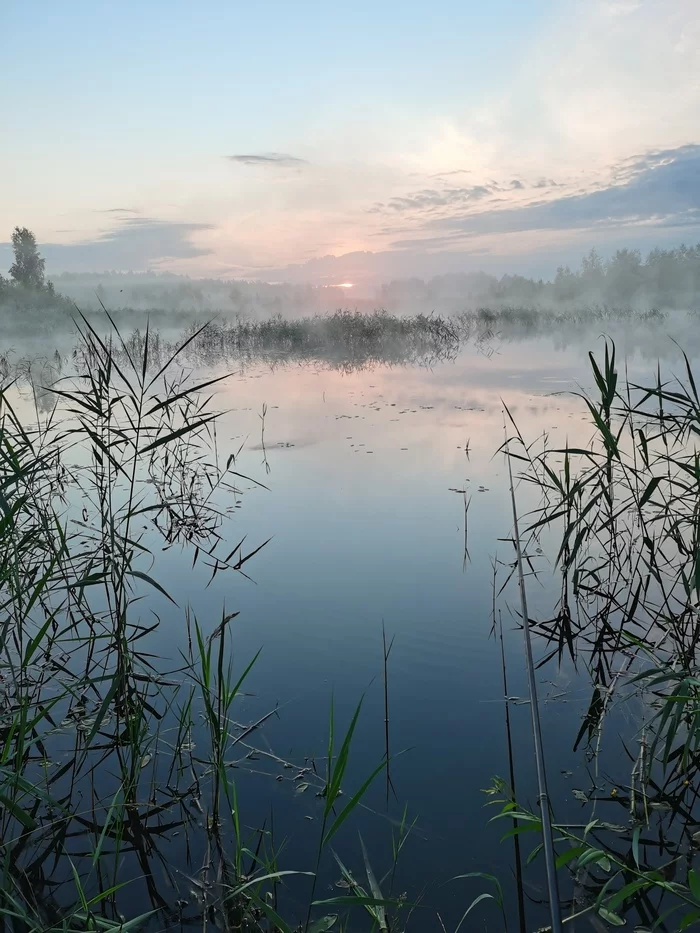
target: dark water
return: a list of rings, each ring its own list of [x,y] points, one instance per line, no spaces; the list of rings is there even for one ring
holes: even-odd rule
[[[242,824],[251,828],[274,824],[275,841],[288,840],[279,867],[313,871],[321,804],[311,787],[300,794],[297,768],[323,766],[331,701],[341,733],[361,696],[364,700],[347,779],[349,789],[356,788],[381,760],[385,750],[382,625],[393,644],[388,665],[389,723],[392,786],[388,803],[384,776],[376,780],[357,819],[348,822],[332,844],[352,870],[363,873],[359,829],[379,878],[392,867],[391,839],[406,806],[413,829],[399,861],[393,891],[421,904],[410,921],[412,929],[425,930],[454,929],[472,898],[491,887],[484,879],[449,880],[467,872],[491,872],[504,883],[507,916],[515,918],[511,843],[499,841],[506,823],[491,824],[485,789],[495,775],[508,776],[500,647],[492,637],[493,561],[513,562],[512,518],[507,469],[499,448],[504,438],[504,402],[528,441],[547,431],[553,444],[584,444],[591,433],[581,402],[570,391],[592,384],[585,350],[601,346],[592,334],[589,343],[560,348],[547,338],[496,345],[488,354],[468,346],[453,360],[431,367],[377,367],[349,373],[319,366],[248,367],[221,384],[216,402],[224,411],[216,435],[222,456],[241,448],[236,468],[269,488],[248,482],[228,534],[251,548],[272,539],[245,567],[250,578],[218,576],[207,589],[208,571],[172,546],[158,555],[157,576],[179,605],[155,602],[162,623],[150,646],[164,668],[176,667],[187,640],[184,607],[189,606],[207,632],[220,621],[222,608],[240,613],[229,628],[235,668],[240,671],[261,648],[236,712],[240,722],[253,722],[275,707],[278,711],[249,740],[259,751],[234,768]],[[587,681],[567,662],[539,670],[543,724],[550,771],[550,791],[557,815],[575,821],[581,806],[572,791],[585,784],[589,762],[572,747],[591,693]],[[511,583],[496,599],[503,624],[510,697],[524,698],[527,694],[516,588]],[[514,700],[511,711],[519,799],[534,807],[536,795],[528,705]],[[541,574],[527,583],[532,618],[548,618],[557,597],[557,579],[545,538],[542,554],[532,554]],[[186,875],[207,859],[204,839],[191,841],[189,854],[175,834],[165,842],[164,857]],[[528,922],[533,929],[547,920],[541,869],[538,862],[527,872]],[[291,916],[301,913],[309,887],[291,882],[281,902]],[[498,911],[487,903],[474,912],[474,929],[502,929]],[[326,862],[316,897],[336,894],[337,868]],[[521,515],[535,507],[539,497],[524,483],[516,490]],[[631,355],[630,374],[646,378],[654,367],[647,357]],[[146,895],[134,898],[134,913],[150,908]],[[465,493],[469,504],[465,554]],[[610,728],[626,728],[614,713]],[[505,581],[507,568],[500,567],[497,586]],[[285,769],[277,759],[296,764]]]
[[[504,439],[504,401],[527,440],[548,431],[552,443],[583,443],[591,433],[579,399],[562,393],[592,383],[584,348],[559,349],[544,339],[501,346],[489,357],[468,347],[457,360],[430,368],[375,368],[351,374],[310,366],[249,369],[228,379],[217,401],[229,410],[220,424],[219,443],[232,449],[245,441],[238,468],[269,486],[247,492],[235,526],[251,546],[273,537],[248,566],[253,582],[238,580],[200,593],[196,575],[182,569],[174,552],[166,554],[168,587],[181,604],[191,601],[201,619],[218,620],[221,602],[240,613],[231,631],[239,666],[263,649],[246,687],[251,693],[240,718],[252,721],[279,703],[279,716],[255,736],[254,744],[297,762],[324,753],[332,696],[339,724],[346,724],[360,696],[366,696],[353,751],[349,784],[357,786],[384,755],[382,624],[394,642],[389,662],[390,745],[392,754],[407,750],[390,765],[393,790],[387,810],[383,778],[378,778],[359,823],[378,876],[391,868],[390,835],[406,804],[416,827],[399,863],[395,890],[422,902],[415,929],[439,929],[436,913],[453,929],[473,897],[490,887],[481,879],[449,882],[457,873],[492,872],[500,877],[507,892],[509,916],[514,916],[511,844],[498,841],[508,825],[490,825],[483,792],[495,775],[507,777],[502,671],[498,644],[491,637],[494,558],[512,562],[512,517],[505,460],[497,451]],[[591,692],[586,681],[565,664],[540,671],[542,711],[555,809],[575,820],[580,806],[571,792],[585,781],[585,757],[571,749]],[[319,807],[311,792],[296,795],[285,771],[283,782],[253,774],[240,780],[242,808],[250,825],[260,825],[273,803],[276,834],[290,837],[289,867],[312,869]],[[526,697],[522,637],[517,627],[517,590],[511,584],[497,600],[504,624],[510,696]],[[519,797],[535,807],[529,707],[513,702],[511,709]],[[551,555],[535,556],[542,576],[528,587],[532,617],[549,618],[557,593]],[[546,922],[541,870],[535,865],[526,876],[532,923]],[[361,852],[355,824],[334,841],[344,862],[361,875]],[[165,651],[184,634],[180,619],[161,630]],[[539,501],[530,488],[518,487],[518,508],[524,514]],[[500,929],[499,915],[486,905],[477,916],[486,929]],[[470,499],[466,561],[463,493]],[[331,866],[322,878],[329,897],[337,874]],[[631,358],[632,372],[648,373],[649,363]],[[260,412],[267,404],[263,452]]]

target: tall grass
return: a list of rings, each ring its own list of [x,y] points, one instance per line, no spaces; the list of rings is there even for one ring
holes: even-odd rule
[[[586,795],[592,813],[579,830],[561,821],[555,825],[558,869],[571,874],[569,915],[596,914],[611,926],[623,926],[627,918],[647,928],[683,930],[700,922],[700,877],[697,866],[700,776],[700,665],[697,658],[700,639],[700,398],[692,368],[684,353],[682,373],[664,378],[659,369],[652,385],[637,384],[619,372],[614,345],[607,342],[602,362],[589,355],[595,394],[579,396],[590,420],[591,435],[584,444],[554,448],[546,437],[528,445],[516,427],[508,455],[521,471],[521,481],[536,486],[542,505],[527,518],[530,540],[557,541],[555,563],[561,582],[560,598],[551,619],[532,624],[545,648],[540,665],[570,660],[587,671],[591,684],[590,702],[572,746],[587,750],[591,786]],[[497,818],[514,821],[513,834],[542,827],[540,814],[517,805],[500,781],[489,792],[502,806]],[[624,741],[605,727],[611,711],[628,706],[636,726]],[[598,761],[607,746],[609,761],[616,761],[617,776],[601,774]],[[533,570],[538,556],[527,556]]]
[[[113,322],[107,339],[81,317],[74,375],[52,374],[51,405],[38,406],[30,418],[9,379],[0,390],[0,929],[12,931],[130,930],[142,925],[157,929],[196,924],[223,930],[295,930],[304,917],[307,930],[329,929],[350,905],[383,912],[399,903],[351,891],[343,898],[310,905],[288,921],[277,912],[280,888],[317,872],[337,831],[351,816],[384,763],[341,801],[359,706],[338,748],[332,716],[326,779],[318,782],[320,831],[316,866],[281,868],[281,848],[269,826],[250,827],[242,811],[235,774],[254,754],[253,739],[275,709],[250,722],[239,722],[240,698],[257,656],[238,664],[230,649],[230,630],[238,613],[224,613],[216,625],[198,620],[188,607],[179,607],[158,576],[158,554],[177,544],[192,554],[192,566],[206,567],[202,585],[220,574],[238,574],[265,544],[231,546],[232,508],[252,481],[237,471],[235,456],[219,449],[212,395],[220,378],[194,384],[185,378],[178,360],[205,334],[202,328],[166,352],[148,328],[140,339],[124,340]],[[163,614],[187,623],[178,661],[159,658],[153,639]]]
[[[333,367],[348,371],[382,363],[391,365],[422,364],[426,365],[454,357],[459,347],[459,335],[452,322],[437,315],[420,315],[404,319],[379,310],[370,314],[340,311],[335,314],[290,320],[279,317],[261,321],[214,321],[194,347],[197,357],[206,363],[217,362],[223,358],[266,363],[322,361]]]
[[[383,635],[384,757],[357,786],[349,786],[349,764],[362,704],[341,732],[331,706],[328,745],[319,767],[301,771],[255,742],[275,707],[241,723],[242,696],[259,658],[238,658],[232,651],[236,612],[205,620],[169,593],[159,572],[159,554],[175,546],[190,554],[194,580],[203,587],[219,576],[243,574],[266,541],[250,544],[235,534],[235,506],[255,480],[239,474],[236,454],[221,448],[214,399],[219,377],[194,383],[183,376],[182,360],[325,358],[340,367],[449,358],[470,328],[431,318],[409,321],[348,315],[333,320],[199,328],[173,346],[148,328],[124,338],[112,321],[107,338],[86,318],[77,319],[79,341],[70,363],[54,358],[28,373],[6,365],[0,399],[0,921],[8,932],[161,929],[192,925],[235,931],[403,930],[411,917],[420,930],[427,914],[394,895],[395,867],[413,825],[405,812],[393,840],[390,870],[381,873],[360,836],[351,857],[337,851],[378,775],[385,771],[387,798],[391,789],[388,667],[392,644]],[[590,418],[590,436],[578,446],[553,447],[547,438],[529,445],[515,427],[507,449],[522,482],[534,485],[542,505],[520,521],[524,540],[554,547],[560,597],[550,620],[530,620],[547,666],[573,662],[590,677],[590,699],[574,744],[588,759],[591,784],[584,796],[589,812],[579,826],[554,817],[554,847],[567,916],[591,916],[616,927],[628,920],[649,929],[685,929],[700,921],[699,829],[700,753],[700,453],[700,396],[687,358],[680,376],[638,386],[619,371],[614,345],[607,345],[602,361],[590,357],[595,392],[580,399]],[[314,856],[304,865],[275,833],[274,820],[249,821],[240,776],[254,758],[271,764],[273,775],[313,796]],[[526,852],[527,832],[542,829],[541,813],[517,800],[513,762],[509,784],[496,780],[488,793],[515,844],[519,926],[525,929],[529,907],[524,878],[540,844]],[[489,875],[490,889],[462,913],[461,929],[474,920],[476,907],[494,901],[499,919],[508,915],[506,890]],[[183,636],[169,662],[154,649],[157,631],[181,618]],[[625,704],[638,724],[623,744],[611,729],[611,713]],[[504,695],[509,684],[494,582],[493,623],[498,619]],[[34,388],[31,413],[12,383],[27,377]],[[606,748],[615,748],[616,775],[606,774],[599,763]],[[343,892],[331,897],[318,883],[333,871]],[[535,571],[539,558],[526,546],[522,564]],[[492,334],[490,319],[477,334]],[[465,496],[465,556],[468,502]]]
[[[149,313],[123,309],[116,314],[125,335],[124,344],[135,359],[142,354],[147,320],[158,324],[149,328],[149,354],[153,362],[166,360],[179,345],[186,344],[179,358],[191,364],[208,366],[234,363],[237,368],[252,365],[313,365],[351,372],[378,365],[399,366],[409,365],[430,366],[453,360],[467,346],[490,358],[504,342],[542,337],[576,345],[602,329],[618,331],[620,337],[649,356],[659,352],[655,335],[670,326],[695,344],[696,312],[676,312],[671,323],[667,312],[603,306],[551,309],[507,306],[495,308],[478,308],[447,316],[431,313],[400,316],[381,310],[363,313],[347,310],[290,319],[279,316],[253,320],[221,313],[202,328],[202,314]],[[0,353],[0,377],[18,377],[36,386],[46,386],[82,352],[72,319],[61,313],[45,334],[46,314],[15,338],[6,333]],[[104,315],[91,312],[83,320],[99,333],[104,331]],[[124,354],[120,341],[111,346],[114,353]],[[37,332],[43,335],[38,348],[34,340]],[[42,393],[46,405],[50,404],[50,394]]]

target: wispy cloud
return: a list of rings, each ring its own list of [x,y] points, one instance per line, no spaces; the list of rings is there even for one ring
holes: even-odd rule
[[[439,179],[451,176],[462,174],[472,174],[471,170],[465,169],[455,169],[455,170],[433,173],[430,177]]]
[[[396,240],[390,244],[391,248],[395,250],[415,249],[428,250],[443,249],[447,247],[453,247],[457,246],[466,239],[475,237],[476,234],[463,233],[458,231],[450,234],[438,236],[419,237]]]
[[[688,161],[697,162],[700,148],[697,144],[689,144],[674,149],[652,150],[645,153],[634,155],[617,163],[612,170],[613,178],[617,181],[629,181],[651,170],[676,162]]]
[[[190,259],[209,255],[213,250],[194,241],[197,234],[215,229],[213,224],[164,221],[147,217],[123,217],[116,228],[101,233],[97,237],[70,244],[46,243],[41,246],[49,267],[62,271],[127,270],[139,271],[158,266],[171,260]]]
[[[443,233],[450,230],[471,236],[514,232],[574,229],[650,223],[662,226],[671,226],[700,224],[700,145],[687,145],[674,150],[655,151],[636,157],[624,165],[628,180],[581,194],[557,197],[520,206],[466,214],[455,211],[451,216],[426,220],[422,229]],[[612,171],[614,179],[620,176],[617,165]]]
[[[499,181],[492,179],[487,183],[459,187],[446,185],[440,188],[426,188],[400,196],[396,196],[384,202],[376,202],[368,209],[368,213],[390,216],[398,214],[419,216],[424,215],[449,214],[478,205],[480,210],[489,209],[505,202],[516,204],[524,199],[520,192],[526,193],[535,189],[549,189],[567,186],[558,183],[550,178],[541,178],[534,182],[513,178],[507,181]]]
[[[285,153],[263,153],[259,154],[237,154],[225,156],[230,161],[248,166],[267,167],[297,167],[310,164],[305,160]]]
[[[113,207],[115,208],[99,209],[95,209],[94,213],[119,214],[130,214],[137,215],[141,213],[139,210],[131,208]]]
[[[436,208],[467,204],[482,200],[495,191],[501,190],[496,186],[479,185],[470,187],[437,189],[424,189],[412,194],[402,197],[395,197],[384,203],[379,201],[369,209],[371,213],[387,213],[422,212]]]

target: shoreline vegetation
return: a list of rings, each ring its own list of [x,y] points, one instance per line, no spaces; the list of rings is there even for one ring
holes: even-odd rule
[[[217,448],[212,395],[219,377],[194,385],[186,381],[178,361],[207,329],[189,335],[187,344],[164,354],[148,328],[139,340],[123,340],[114,324],[107,341],[82,317],[73,373],[52,385],[56,405],[28,425],[11,405],[11,383],[0,392],[1,709],[0,714],[0,919],[11,931],[162,930],[205,924],[217,930],[283,931],[439,929],[438,921],[422,892],[396,892],[395,869],[413,825],[409,808],[391,831],[392,863],[381,871],[360,837],[358,852],[337,851],[369,790],[386,773],[392,750],[356,783],[347,783],[361,701],[343,729],[330,706],[327,746],[309,763],[292,762],[255,746],[255,737],[276,708],[249,722],[239,722],[238,706],[257,656],[234,663],[229,628],[237,613],[223,611],[215,625],[174,604],[158,577],[157,540],[186,548],[210,576],[244,573],[266,542],[231,546],[229,498],[237,505],[257,480],[238,473],[236,459]],[[589,762],[590,786],[579,790],[582,816],[561,823],[553,800],[554,841],[565,916],[595,915],[611,928],[634,918],[638,929],[687,929],[700,922],[700,877],[694,863],[700,840],[697,800],[700,789],[700,670],[698,666],[700,583],[700,399],[689,360],[683,376],[643,387],[627,383],[619,375],[614,345],[607,344],[603,360],[590,359],[597,394],[580,399],[591,423],[589,445],[554,450],[543,436],[530,443],[511,420],[507,448],[519,481],[536,485],[543,503],[536,513],[522,517],[524,559],[536,576],[542,547],[553,545],[562,587],[551,620],[532,622],[543,666],[572,662],[588,675],[592,698],[575,742]],[[484,888],[464,909],[458,932],[484,913],[490,929],[503,930],[517,888],[522,912],[534,909],[522,884],[540,857],[541,816],[518,800],[516,787],[497,777],[485,795],[514,850],[514,878],[459,874]],[[238,785],[251,761],[261,759],[292,792],[315,795],[316,862],[300,866],[267,824],[251,829],[239,807]],[[146,611],[151,600],[183,615],[188,636],[178,664],[165,668],[148,648],[159,617]],[[600,771],[605,743],[619,743],[629,766],[612,775]],[[624,740],[606,728],[611,711],[625,705],[636,723]],[[495,568],[493,626],[497,632],[496,596],[516,571],[513,557]],[[173,855],[203,848],[207,858],[183,876]],[[340,888],[329,898],[316,884],[321,872],[335,872]],[[426,317],[418,331],[421,340],[442,341],[444,332]],[[135,887],[150,907],[136,917],[130,911]],[[385,641],[384,661],[387,720],[389,653]]]
[[[677,334],[691,351],[700,341],[697,312],[623,309],[591,307],[572,311],[546,311],[520,308],[480,309],[451,317],[432,314],[397,316],[382,310],[364,312],[344,310],[291,320],[279,317],[256,321],[218,316],[195,321],[186,314],[175,320],[170,313],[109,312],[109,318],[124,336],[124,344],[138,354],[148,331],[150,353],[168,356],[182,343],[188,365],[212,365],[231,362],[239,365],[279,365],[311,363],[350,371],[373,365],[432,365],[454,359],[468,345],[489,357],[504,343],[545,336],[563,347],[606,333],[630,350],[638,349],[646,358],[657,359],[663,348],[659,344],[670,333]],[[75,320],[82,319],[105,338],[111,329],[105,311],[84,313],[74,307],[57,319],[42,312],[26,313],[6,326],[0,360],[0,373],[6,378],[44,369],[44,380],[70,367],[82,339]],[[672,340],[666,340],[666,351],[672,350]]]
[[[576,269],[561,265],[551,279],[472,272],[440,275],[426,281],[416,278],[394,280],[375,288],[373,296],[365,295],[352,302],[353,309],[365,313],[385,313],[400,317],[420,316],[428,312],[447,319],[493,312],[512,318],[515,313],[581,317],[615,313],[696,309],[700,285],[700,244],[669,249],[655,248],[644,256],[639,250],[623,248],[604,259],[592,248]],[[132,327],[144,326],[142,312],[150,312],[152,323],[160,325],[192,323],[203,314],[258,323],[283,319],[312,318],[343,309],[353,287],[218,279],[195,279],[166,272],[144,272],[62,273],[50,280],[45,278],[45,265],[32,230],[15,226],[11,239],[14,259],[7,278],[0,274],[0,326],[7,326],[8,318],[28,316],[38,325],[37,314],[55,313],[72,316],[78,306],[85,315],[109,309],[126,330],[125,316],[134,316]]]
[[[100,310],[102,304],[113,311],[124,309],[194,313],[232,314],[255,320],[278,316],[292,318],[330,312],[350,300],[353,307],[366,312],[382,307],[395,314],[414,314],[429,311],[448,316],[485,307],[496,309],[515,307],[548,310],[565,309],[569,311],[589,307],[678,309],[697,306],[697,297],[700,292],[700,244],[669,249],[655,249],[644,255],[638,250],[622,248],[604,259],[592,248],[576,269],[561,265],[551,278],[532,278],[507,273],[499,276],[480,272],[453,273],[428,279],[408,278],[386,282],[356,299],[354,289],[339,286],[216,279],[196,279],[165,272],[141,272],[63,273],[54,277],[55,289],[86,312]],[[2,302],[2,285],[0,281],[0,306]]]
[[[546,436],[528,444],[511,418],[508,455],[524,481],[537,487],[542,505],[527,521],[531,558],[542,533],[555,527],[556,564],[561,574],[561,593],[551,619],[535,623],[534,630],[548,647],[539,665],[565,658],[584,666],[591,683],[591,699],[573,747],[588,749],[590,785],[576,794],[585,806],[582,826],[556,825],[557,868],[571,872],[574,892],[568,917],[595,913],[611,927],[623,927],[630,916],[637,920],[636,929],[685,930],[700,924],[700,874],[696,865],[700,842],[697,803],[700,774],[698,715],[700,676],[697,655],[700,633],[700,466],[697,439],[700,434],[700,402],[693,367],[684,352],[682,374],[666,377],[659,367],[655,384],[641,386],[620,378],[614,344],[607,342],[602,361],[589,353],[596,394],[579,396],[593,430],[588,446],[551,448]],[[496,817],[514,822],[512,834],[542,828],[539,814],[520,806],[501,780],[487,791],[502,806]],[[628,762],[626,776],[606,777],[600,767],[602,745],[620,742]],[[614,707],[628,709],[635,725],[627,737],[609,735],[608,720]]]

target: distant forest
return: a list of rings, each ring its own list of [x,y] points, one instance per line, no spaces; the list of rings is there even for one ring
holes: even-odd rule
[[[79,304],[95,307],[98,296],[107,306],[186,311],[221,310],[252,317],[281,313],[292,317],[349,306],[365,310],[383,308],[398,313],[436,310],[446,314],[481,307],[593,306],[655,308],[693,308],[700,305],[700,245],[669,250],[655,249],[644,258],[638,250],[622,249],[605,261],[593,249],[582,261],[579,268],[560,267],[551,281],[507,274],[499,277],[481,272],[441,275],[426,281],[416,278],[396,280],[381,286],[372,298],[359,299],[351,291],[339,288],[210,279],[191,279],[166,273],[142,273],[64,274],[55,278],[56,287]]]
[[[99,309],[102,303],[110,310],[181,312],[222,312],[252,319],[281,315],[295,318],[349,307],[364,311],[382,308],[395,313],[438,312],[448,314],[481,308],[577,308],[594,307],[651,309],[700,308],[700,245],[666,250],[654,249],[644,257],[638,250],[622,249],[604,261],[593,248],[577,268],[559,267],[552,281],[507,274],[499,277],[481,272],[440,275],[426,281],[416,278],[395,280],[381,286],[372,297],[361,298],[350,290],[334,287],[212,279],[195,279],[170,273],[142,272],[64,273],[54,277],[54,284],[44,280],[44,264],[32,233],[24,228],[15,228],[13,243],[15,258],[8,280],[0,276],[0,303],[20,310],[59,306],[71,312],[75,305],[86,311]]]
[[[455,311],[460,304],[470,307],[514,306],[527,307],[563,305],[656,308],[693,308],[700,305],[700,244],[693,247],[682,246],[671,250],[653,249],[644,259],[639,250],[621,249],[605,262],[594,249],[583,259],[578,271],[561,265],[552,280],[536,280],[517,275],[494,276],[482,273],[461,274],[438,276],[426,282],[416,279],[394,281],[381,287],[377,296],[380,305],[390,307],[402,303],[439,306],[444,311],[448,305]]]

